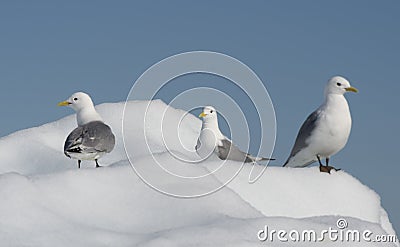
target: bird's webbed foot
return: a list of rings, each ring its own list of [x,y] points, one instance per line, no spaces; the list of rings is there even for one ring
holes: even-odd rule
[[[339,171],[342,169],[338,169],[332,166],[326,165],[327,166],[321,165],[319,166],[320,172],[325,172],[330,174],[331,170]]]

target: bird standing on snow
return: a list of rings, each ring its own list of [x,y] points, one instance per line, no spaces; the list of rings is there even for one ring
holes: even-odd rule
[[[80,168],[81,160],[94,160],[96,164],[96,167],[100,167],[97,160],[106,153],[112,152],[115,144],[115,138],[109,126],[105,124],[100,116],[95,109],[90,96],[82,92],[78,92],[73,94],[70,98],[65,101],[58,103],[58,106],[68,106],[75,110],[77,114],[77,119],[78,127],[73,130],[66,139],[64,146],[64,152],[67,157],[77,159],[78,161],[78,168]]]
[[[218,123],[218,119],[216,110],[211,106],[206,106],[203,110],[203,112],[199,115],[203,120],[201,132],[199,137],[195,148],[197,153],[202,159],[207,159],[213,152],[222,160],[230,160],[248,163],[255,163],[259,161],[268,160],[274,160],[274,159],[259,157],[254,157],[247,153],[243,152],[237,147],[227,138],[223,135],[219,129]]]
[[[318,160],[320,167],[320,171],[330,173],[331,169],[338,170],[328,164],[330,157],[340,151],[346,144],[350,133],[352,121],[348,104],[344,96],[345,92],[357,92],[357,89],[351,86],[348,80],[339,76],[335,76],[329,80],[325,88],[325,100],[323,104],[308,117],[301,127],[298,134],[293,148],[289,157],[284,165],[286,167],[304,167]],[[326,163],[324,167],[321,161],[325,157]]]

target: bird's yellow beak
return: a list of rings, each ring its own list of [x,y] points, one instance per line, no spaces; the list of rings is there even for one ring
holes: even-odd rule
[[[61,106],[67,106],[71,104],[71,103],[67,101],[64,101],[60,102],[56,105]]]
[[[348,92],[353,92],[357,93],[358,91],[356,88],[352,87],[348,87],[344,89]]]
[[[207,114],[206,115],[203,111],[199,116],[201,118],[205,117]]]

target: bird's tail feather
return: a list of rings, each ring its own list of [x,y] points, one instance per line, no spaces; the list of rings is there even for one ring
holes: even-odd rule
[[[263,161],[270,161],[275,160],[275,158],[271,158],[261,157],[254,157],[254,161],[256,162]]]

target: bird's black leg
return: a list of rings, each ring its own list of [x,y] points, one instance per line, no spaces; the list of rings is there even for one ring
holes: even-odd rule
[[[317,158],[320,166],[322,166],[323,165],[320,159],[319,155],[317,155]]]
[[[326,159],[326,163],[324,167],[323,165],[322,167],[321,162],[320,163],[320,171],[322,172],[326,172],[330,174],[330,172],[332,169],[336,171],[338,171],[341,169],[336,169],[335,167],[331,166],[329,166],[329,162],[330,158],[328,156]],[[319,160],[320,161],[320,158]]]
[[[330,167],[330,170],[333,169],[336,171],[338,171],[342,169],[338,169],[334,167],[328,165],[329,163],[329,158],[326,158],[326,165],[329,169]]]
[[[78,160],[78,169],[80,169],[81,160]]]
[[[96,168],[101,167],[98,163],[97,159],[95,159],[96,167]]]
[[[320,167],[319,165],[320,172],[325,172],[330,174],[330,170],[333,168],[330,168],[330,167],[326,165],[327,166],[323,166],[323,165],[319,156],[318,154],[317,157]],[[329,158],[326,159],[327,165],[329,161]]]

